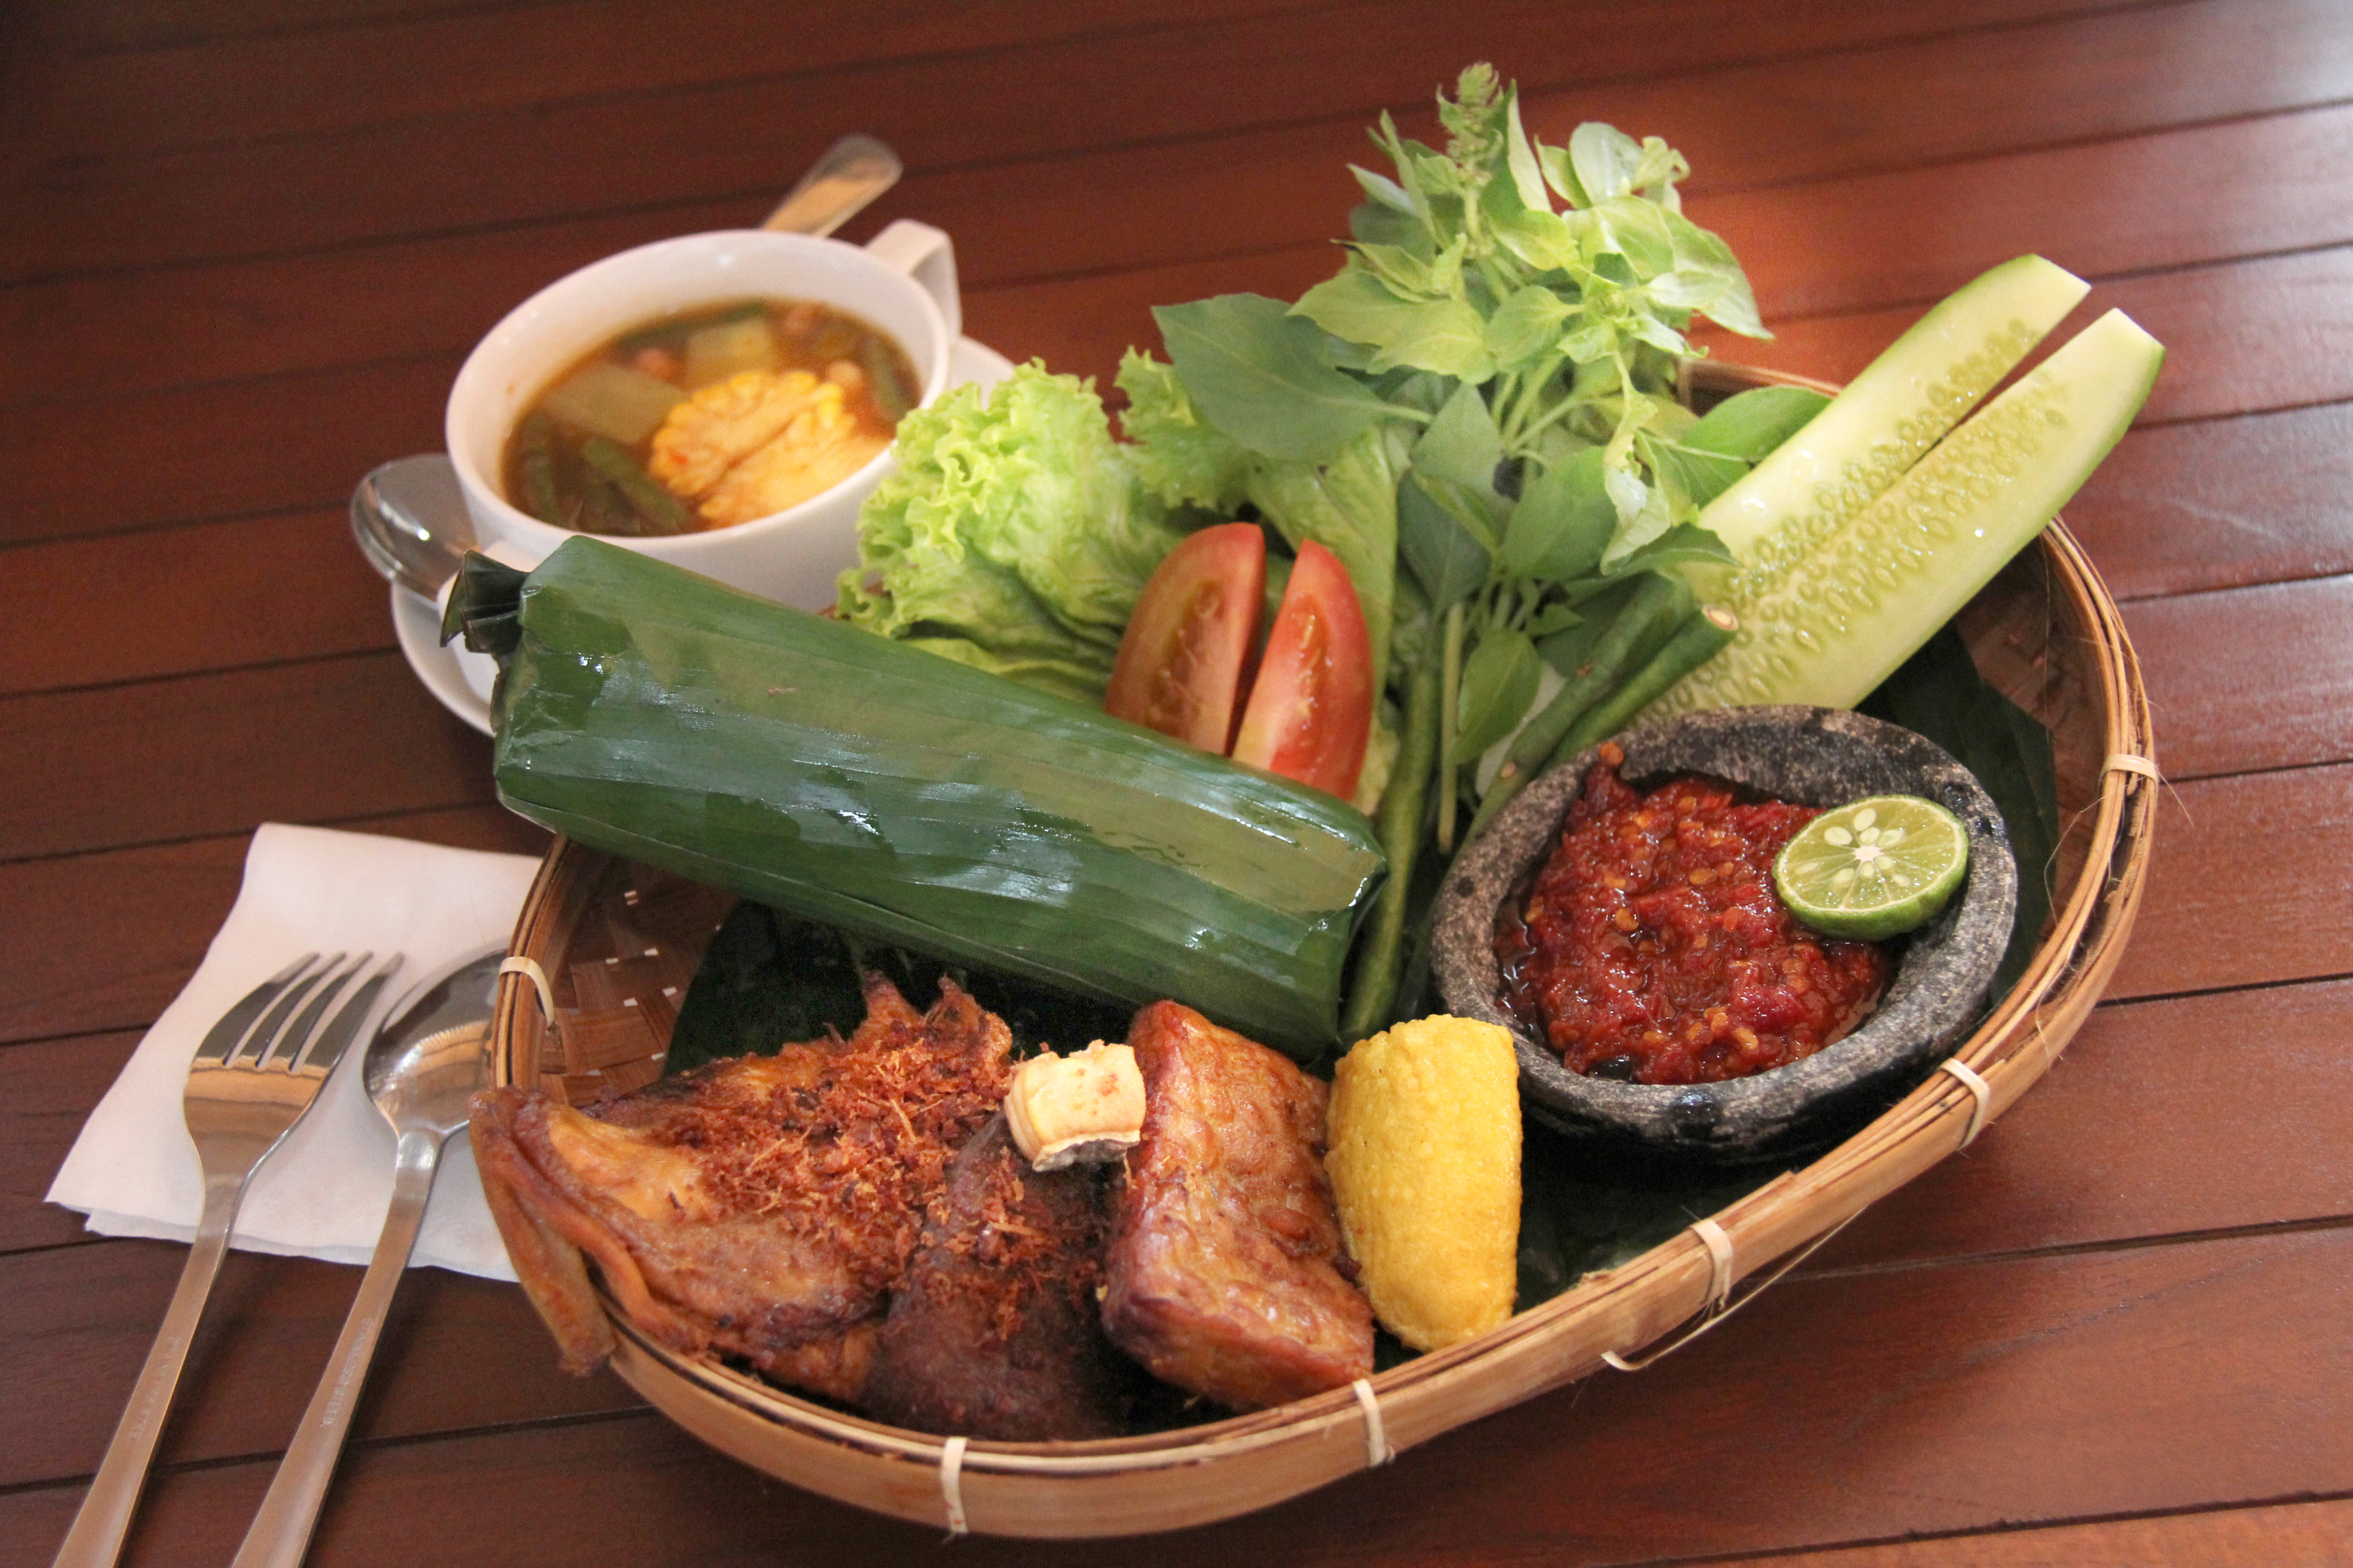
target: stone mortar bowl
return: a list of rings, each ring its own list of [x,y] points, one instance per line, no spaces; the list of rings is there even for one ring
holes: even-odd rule
[[[2017,902],[2017,871],[2000,814],[1974,775],[1921,735],[1846,710],[1787,706],[1736,709],[1693,714],[1615,738],[1626,754],[1620,776],[1639,788],[1683,773],[1705,773],[1787,801],[1828,807],[1874,794],[1909,794],[1940,802],[1968,826],[1972,855],[1965,886],[1937,916],[1903,938],[1896,972],[1875,1010],[1857,1030],[1806,1059],[1737,1080],[1685,1086],[1649,1086],[1574,1073],[1509,1010],[1492,935],[1500,907],[1521,893],[1557,842],[1563,820],[1599,753],[1597,746],[1535,779],[1455,860],[1434,912],[1432,966],[1450,1012],[1507,1027],[1514,1037],[1523,1096],[1531,1115],[1582,1142],[1729,1164],[1776,1160],[1829,1143],[1911,1087],[1975,1020],[2010,939]]]

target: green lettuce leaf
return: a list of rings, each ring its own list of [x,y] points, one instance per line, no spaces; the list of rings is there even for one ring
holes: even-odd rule
[[[1127,619],[1145,579],[1184,531],[1140,479],[1091,384],[1032,364],[1019,368],[984,401],[977,388],[961,388],[901,423],[897,468],[860,509],[859,565],[842,574],[836,613],[852,624],[1087,701],[1100,701]]]
[[[1130,444],[1127,450],[1141,480],[1165,507],[1193,506],[1230,517],[1245,498],[1250,454],[1230,437],[1198,416],[1172,365],[1130,347],[1124,356],[1115,384],[1129,400],[1120,423]]]

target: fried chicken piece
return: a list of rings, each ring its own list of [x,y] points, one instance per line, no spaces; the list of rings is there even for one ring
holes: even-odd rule
[[[903,1289],[893,1298],[859,1404],[871,1415],[915,1430],[1006,1440],[1081,1439],[1122,1435],[1142,1373],[1114,1350],[1103,1332],[1095,1298],[1109,1215],[1103,1184],[1096,1169],[1077,1166],[1041,1173],[1027,1168],[1000,1114],[956,1157],[944,1196],[934,1201]]]
[[[648,471],[713,525],[733,524],[786,509],[829,488],[863,466],[888,444],[888,434],[868,429],[847,405],[845,386],[832,378],[822,380],[805,370],[746,370],[698,392],[670,410],[652,439]]]
[[[1146,1084],[1147,1110],[1141,1142],[1128,1156],[1107,1254],[1103,1320],[1113,1342],[1166,1381],[1243,1411],[1261,1408],[1347,1384],[1372,1372],[1372,1314],[1366,1299],[1340,1274],[1341,1236],[1323,1164],[1326,1087],[1276,1053],[1171,1002],[1159,1002],[1139,1012],[1128,1035]]]
[[[956,1152],[995,1112],[1009,1078],[1007,1026],[944,979],[938,1005],[918,1016],[886,979],[867,978],[867,1017],[852,1037],[784,1047],[776,1055],[722,1061],[580,1110],[541,1090],[493,1089],[475,1098],[471,1128],[486,1194],[525,1289],[555,1335],[567,1370],[591,1371],[611,1350],[610,1336],[589,1285],[583,1255],[635,1325],[682,1352],[742,1355],[772,1380],[849,1400],[863,1384],[889,1293],[900,1284],[921,1235],[922,1217]]]

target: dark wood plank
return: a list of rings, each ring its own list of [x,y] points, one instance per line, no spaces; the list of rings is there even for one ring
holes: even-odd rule
[[[2065,512],[2069,526],[2096,559],[2110,591],[2124,600],[2353,572],[2353,407],[2341,403],[2250,416],[2145,427],[2127,436]],[[2180,376],[2183,357],[2178,347],[2159,394],[2168,397]]]
[[[138,1044],[142,1031],[132,1030],[13,1046],[0,1050],[0,1253],[32,1247],[66,1246],[85,1238],[79,1215],[44,1204],[43,1197],[82,1124]]]
[[[1747,267],[1768,320],[1937,298],[1984,268],[2031,249],[2081,270],[2103,274],[2345,240],[2353,203],[2353,163],[2338,155],[2346,110],[2331,108],[1984,156],[1965,127],[2010,124],[2005,119],[1907,114],[1898,108],[1914,93],[1968,95],[2002,79],[1970,40],[1939,42],[1930,61],[1833,55],[1756,71],[1678,78],[1641,89],[1616,87],[1538,100],[1528,117],[1542,133],[1563,140],[1580,119],[1599,118],[1671,137],[1694,161],[1689,212],[1725,233]],[[1364,156],[1352,127],[1240,135],[1210,143],[1113,149],[1073,159],[1060,201],[1029,186],[1027,166],[953,170],[916,211],[960,236],[987,269],[992,258],[1007,276],[1160,263],[1183,247],[1197,255],[1258,253],[1305,243],[1325,256],[1356,195],[1340,165]],[[2223,182],[2245,167],[2295,169],[2295,181],[2244,181],[2226,224],[2211,207],[2175,200],[2181,183]],[[1869,126],[1880,137],[1894,121],[1907,139],[1866,173],[1851,173],[1858,153],[1831,127]],[[2111,59],[2113,16],[2071,24],[2084,55]],[[2109,123],[2094,104],[2080,123],[2048,125],[2053,138],[2094,136]],[[1023,217],[1008,252],[992,235],[1008,210]],[[2023,72],[2016,90],[2030,95],[2050,78]],[[1757,124],[1788,121],[1793,133],[1758,136]],[[1121,192],[1118,222],[1106,221],[1106,192]],[[2353,49],[2340,67],[2353,79]]]
[[[1266,1513],[1220,1526],[1121,1542],[1120,1556],[1138,1564],[1240,1561],[1382,1564],[1648,1562],[2260,1501],[2330,1489],[2346,1471],[2345,1430],[2327,1416],[2353,1398],[2353,1235],[2339,1231],[2161,1247],[2111,1254],[1784,1282],[1734,1322],[1638,1376],[1608,1373],[1424,1445],[1387,1475],[1356,1477]],[[484,1539],[530,1543],[532,1561],[851,1563],[904,1560],[936,1550],[937,1532],[881,1521],[760,1479],[650,1416],[361,1448],[347,1457],[311,1561],[373,1563],[394,1532],[415,1555],[466,1561]],[[131,1562],[216,1561],[231,1551],[268,1476],[261,1464],[174,1470],[152,1486]],[[79,1489],[61,1486],[0,1497],[0,1552],[39,1562],[63,1531]],[[977,1563],[1099,1563],[1103,1544],[966,1540],[956,1550]],[[1717,1459],[1703,1486],[1663,1454]],[[1770,1435],[1771,1463],[1734,1463],[1761,1435]]]
[[[20,1307],[0,1430],[0,1561],[47,1561],[167,1293],[179,1248],[82,1241],[34,1198],[111,1065],[193,969],[234,895],[248,826],[268,814],[535,848],[544,838],[483,802],[480,747],[414,689],[339,520],[352,481],[377,460],[438,444],[441,397],[464,346],[543,278],[637,238],[754,216],[797,161],[853,123],[900,139],[915,172],[852,236],[902,213],[943,222],[959,237],[976,337],[1098,377],[1152,332],[1146,306],[1236,287],[1292,294],[1328,271],[1364,122],[1382,104],[1427,134],[1429,89],[1482,54],[1530,84],[1529,118],[1556,135],[1589,115],[1674,137],[1699,165],[1691,208],[1746,247],[1781,338],[1732,355],[1844,376],[1976,265],[2031,246],[2091,272],[2174,351],[2148,417],[2069,513],[2129,609],[2170,771],[2148,900],[2115,989],[2052,1077],[1966,1155],[1942,1163],[1736,1319],[1653,1370],[1536,1401],[1261,1520],[1107,1549],[1147,1562],[1630,1563],[1821,1554],[1830,1563],[2328,1559],[2353,1508],[2353,1248],[2341,1038],[2353,1001],[2341,869],[2353,847],[2340,655],[2353,539],[2345,506],[2353,401],[2353,13],[2323,0],[1972,0],[1932,8],[1689,0],[1614,10],[1244,0],[1057,12],[1034,0],[879,9],[784,58],[792,16],[747,23],[712,0],[361,0],[334,8],[286,0],[0,8],[0,274],[47,280],[0,290],[0,1266]],[[894,1561],[936,1551],[936,1536],[811,1500],[709,1454],[613,1389],[559,1384],[516,1293],[447,1280],[417,1296],[323,1523],[317,1561],[646,1562]],[[239,1258],[132,1547],[135,1560],[227,1562],[350,1291],[350,1269]],[[969,1542],[982,1561],[1095,1561],[1108,1547]],[[269,733],[269,717],[341,721],[333,744]]]
[[[185,1246],[153,1241],[112,1240],[0,1258],[0,1274],[28,1339],[45,1349],[0,1371],[0,1388],[12,1410],[56,1412],[49,1420],[11,1423],[0,1438],[0,1486],[83,1475],[95,1471],[188,1255]],[[628,1408],[642,1403],[609,1373],[578,1380],[557,1371],[553,1342],[518,1287],[420,1267],[405,1275],[351,1430],[354,1439],[397,1437]],[[280,1450],[295,1427],[350,1308],[363,1271],[357,1267],[232,1251],[216,1280],[158,1460],[169,1465]]]
[[[2353,578],[2336,576],[2290,584],[2257,586],[2140,602],[2126,607],[2126,622],[2147,678],[2159,760],[2175,781],[2353,759]]]
[[[12,982],[0,997],[0,1039],[14,1041],[126,1028],[144,1029],[194,974],[214,934],[235,903],[248,837],[241,835],[186,844],[0,866],[0,890],[18,917],[0,924],[0,962]]]
[[[2341,805],[2353,784],[2353,768],[2331,766],[2186,782],[2166,789],[2150,875],[2136,929],[2109,991],[2114,997],[2168,994],[2353,973],[2353,910],[2341,896],[2341,869],[2353,857],[2353,821]],[[2297,878],[2306,878],[2301,893],[2285,890]]]
[[[541,107],[582,98],[663,93],[748,77],[789,79],[903,58],[997,52],[1016,40],[1024,49],[1106,31],[1133,32],[1317,4],[1315,0],[1138,0],[1110,12],[1070,7],[1047,0],[997,0],[950,6],[873,7],[855,27],[832,25],[838,14],[810,4],[746,9],[720,0],[624,0],[617,4],[505,5],[471,8],[397,5],[398,13],[368,19],[349,11],[326,26],[312,6],[293,7],[274,26],[252,15],[232,20],[204,8],[179,21],[131,33],[123,19],[77,18],[84,38],[104,26],[109,47],[65,63],[58,88],[66,116],[51,132],[83,156],[118,158],[178,146],[306,135],[490,108]]]
[[[2332,982],[2098,1007],[2048,1075],[1973,1144],[1870,1210],[1805,1267],[1824,1271],[1928,1259],[2099,1245],[2179,1234],[2353,1217],[2353,1069],[2339,1044],[2353,1028],[2353,984]]]
[[[1131,32],[1110,29],[1020,48],[1020,90],[1004,90],[998,57],[922,57],[776,79],[730,75],[645,98],[595,94],[551,107],[470,108],[296,137],[241,140],[115,163],[57,162],[32,174],[19,199],[56,209],[55,221],[0,235],[0,278],[152,264],[155,258],[229,257],[774,190],[846,125],[862,125],[890,141],[916,170],[1064,155],[1082,148],[1191,138],[1271,124],[1341,121],[1354,132],[1378,109],[1426,106],[1432,89],[1503,38],[1554,37],[1552,9],[1535,0],[1471,13],[1384,0],[1342,10],[1312,9]],[[1966,10],[1946,6],[1930,24],[1896,10],[1872,20],[1827,0],[1778,7],[1770,16],[1720,0],[1679,0],[1638,13],[1590,12],[1557,54],[1506,63],[1535,92],[1613,78],[1798,52],[2053,9],[2027,0],[1978,0]],[[781,138],[710,134],[711,126],[784,127]]]
[[[441,448],[443,405],[459,363],[456,358],[432,358],[137,395],[37,405],[0,425],[0,542],[136,530],[174,521],[329,507],[343,502],[361,476],[393,456]]]
[[[488,739],[448,714],[420,685],[396,652],[97,690],[0,700],[0,858],[36,857],[246,830],[262,820],[316,822],[464,806],[491,799]]]
[[[343,510],[294,513],[26,547],[10,553],[8,571],[0,576],[0,696],[385,649],[395,646],[386,586],[358,552]]]
[[[748,226],[763,216],[757,202],[734,201],[293,257],[130,274],[107,274],[0,289],[0,328],[28,349],[0,365],[0,403],[148,391],[431,355],[462,355],[510,310],[548,283],[605,255],[682,233]],[[972,246],[959,256],[970,288]],[[424,277],[438,280],[429,291],[414,287]],[[880,220],[852,230],[863,238]]]
[[[261,34],[284,37],[323,26],[348,26],[364,21],[415,18],[458,14],[513,11],[532,0],[340,0],[331,17],[322,19],[318,6],[304,0],[140,0],[135,5],[97,1],[58,6],[62,28],[80,48],[97,53],[163,48]]]
[[[1769,318],[1851,310],[1862,304],[1937,298],[1978,271],[2024,251],[2040,251],[2079,273],[2096,277],[2343,243],[2353,236],[2353,108],[2331,108],[1840,180],[1804,189],[1728,194],[1693,201],[1694,218],[1721,232],[1756,279]],[[2182,202],[2181,190],[2219,185],[2241,180],[2228,203]],[[2246,179],[2253,168],[2278,170],[2281,177]]]
[[[249,835],[242,832],[184,843],[0,865],[0,906],[13,912],[0,926],[0,969],[10,980],[0,994],[0,1042],[145,1027],[191,977],[236,900]],[[543,854],[550,839],[544,832],[493,805],[458,810],[358,818],[339,824],[347,828],[459,847],[532,855]]]
[[[1773,1556],[1774,1568],[1926,1568],[1932,1564],[1968,1563],[1973,1568],[2043,1568],[2063,1563],[2072,1568],[2144,1568],[2150,1563],[2322,1563],[2338,1557],[2353,1534],[2353,1501],[2337,1499],[2185,1515],[2105,1521],[2035,1530],[2014,1531]]]
[[[1775,184],[1950,160],[1984,148],[2070,140],[2272,110],[2353,92],[2353,16],[2295,0],[2227,8],[2218,3],[2129,12],[1645,81],[1605,83],[1530,99],[1525,114],[1539,133],[1563,141],[1580,119],[1601,119],[1669,134],[1694,161],[1694,189]],[[0,290],[0,330],[23,349],[0,364],[0,399],[206,381],[436,351],[459,352],[533,288],[598,256],[669,234],[753,221],[759,204],[740,200],[328,253],[135,274],[82,277]],[[955,233],[966,287],[1166,262],[1202,247],[1245,251],[1318,242],[1339,231],[1355,192],[1344,165],[1364,155],[1359,124],[1334,122],[1073,156],[1046,183],[1029,162],[916,174],[885,211],[916,214]],[[2180,94],[2126,94],[2112,79],[2146,52],[2201,57],[2209,68],[2182,77]],[[2099,80],[2062,94],[2042,86],[2060,65]],[[1968,97],[1971,114],[1922,112],[1921,97]],[[423,274],[447,280],[422,300],[402,285]],[[432,25],[513,30],[505,17]],[[529,14],[556,27],[583,21],[568,11]],[[2296,73],[2257,68],[2286,54],[2300,63]],[[374,35],[335,35],[337,49],[357,47]],[[359,98],[330,71],[334,102]],[[1107,192],[1119,192],[1119,219],[1106,222]],[[378,68],[415,73],[396,52]],[[290,52],[276,40],[253,46],[275,58]]]

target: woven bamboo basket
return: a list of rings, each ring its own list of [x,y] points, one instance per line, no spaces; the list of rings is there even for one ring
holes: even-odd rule
[[[1202,1524],[1273,1505],[1605,1366],[1634,1369],[1712,1326],[1869,1205],[1966,1144],[2043,1076],[2097,1000],[2119,959],[2147,879],[2157,785],[2141,676],[2115,604],[2064,526],[2055,523],[1964,609],[1957,623],[1982,675],[2053,733],[2062,828],[2049,922],[2028,970],[1941,1069],[1845,1142],[1624,1265],[1596,1274],[1473,1341],[1398,1365],[1361,1384],[1248,1415],[1128,1439],[1056,1444],[969,1442],[895,1428],[801,1398],[719,1364],[685,1357],[637,1332],[607,1300],[617,1344],[611,1364],[649,1403],[706,1442],[759,1470],[833,1499],[934,1527],[1018,1537],[1118,1536]],[[654,1080],[685,988],[733,898],[560,839],[548,855],[520,918],[511,950],[544,974],[554,1013],[521,973],[504,977],[493,1026],[498,1082],[543,1085],[578,1102]],[[1791,378],[1702,363],[1688,388],[1701,398]]]

